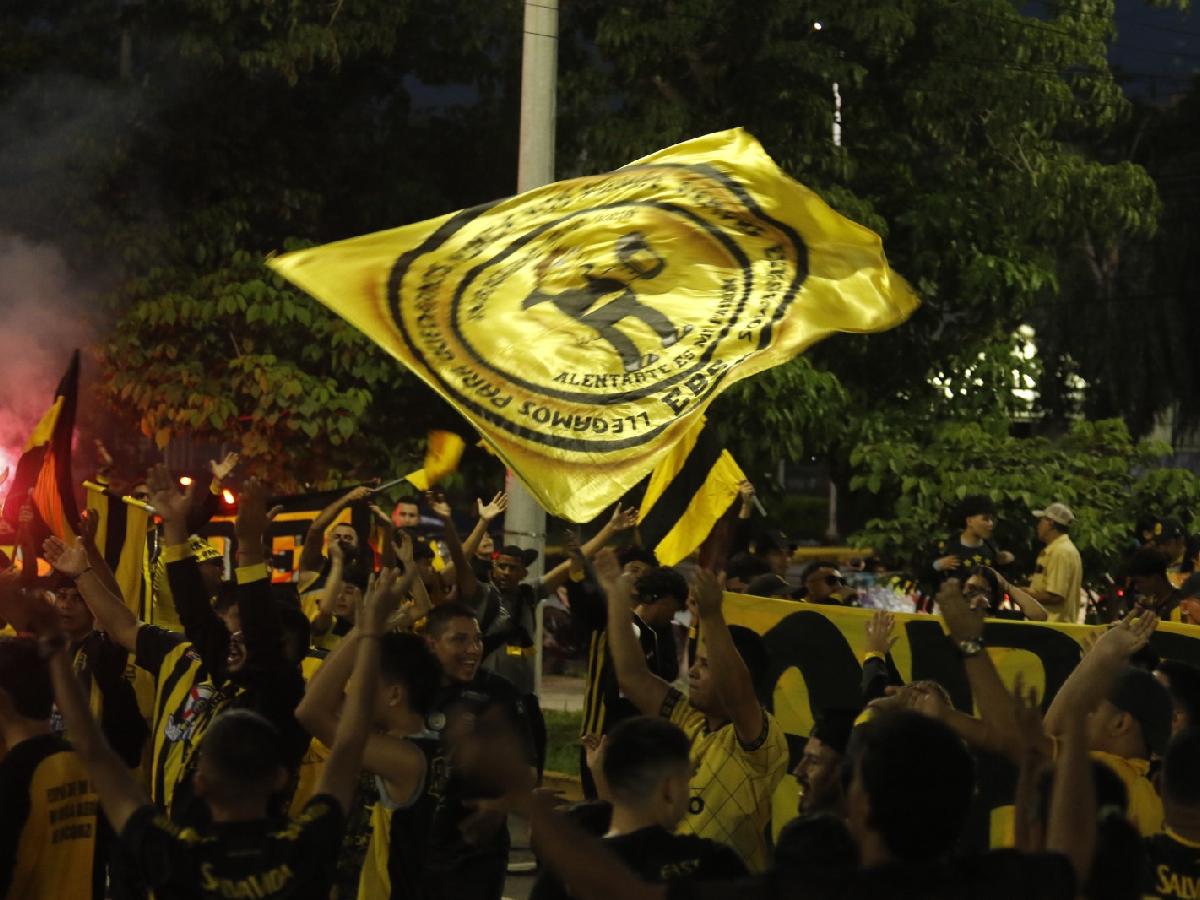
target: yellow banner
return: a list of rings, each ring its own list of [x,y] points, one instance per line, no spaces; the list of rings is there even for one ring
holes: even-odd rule
[[[787,736],[794,762],[813,726],[814,714],[825,709],[858,708],[861,703],[862,655],[865,651],[865,625],[872,611],[727,594],[724,612],[729,623],[747,626],[763,635],[769,658],[772,709]],[[984,636],[989,653],[1010,690],[1019,673],[1027,686],[1036,686],[1044,709],[1081,658],[1081,641],[1095,626],[987,620]],[[959,710],[975,712],[959,653],[945,637],[940,617],[898,614],[892,658],[903,681],[934,679],[946,687]],[[981,760],[981,786],[977,812],[968,823],[965,840],[976,848],[1011,845],[1011,789],[987,758]],[[1200,664],[1200,626],[1161,623],[1150,645],[1160,656]],[[796,815],[799,786],[790,775],[783,779],[772,800],[773,834]]]
[[[860,703],[861,661],[865,648],[865,625],[872,614],[870,610],[815,605],[739,595],[727,595],[725,609],[728,622],[749,627],[763,635],[771,663],[774,711],[787,734],[804,737],[811,731],[814,713],[822,709],[857,707]],[[1019,673],[1027,686],[1037,687],[1044,709],[1080,659],[1082,638],[1098,626],[988,620],[985,629],[986,646],[1006,684],[1011,688]],[[947,687],[958,709],[973,711],[970,692],[958,652],[945,637],[941,619],[927,615],[898,614],[892,658],[904,682],[932,678]],[[1160,656],[1200,664],[1200,626],[1161,622],[1150,645]]]
[[[878,235],[832,211],[817,195],[785,176],[753,137],[739,129],[704,136],[654,154],[611,173],[581,177],[432,220],[275,258],[268,264],[356,326],[428,383],[469,420],[549,511],[575,521],[588,521],[639,482],[721,391],[737,381],[785,361],[833,331],[883,331],[903,321],[918,305],[910,288],[888,267]]]

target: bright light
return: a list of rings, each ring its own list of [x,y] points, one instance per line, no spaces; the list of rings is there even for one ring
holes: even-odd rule
[[[184,475],[179,478],[179,485],[186,487],[193,485],[193,479],[189,476]]]
[[[222,493],[222,497],[226,505],[234,505],[236,501],[236,497],[232,491],[228,489],[223,489]]]
[[[823,24],[818,21],[813,23],[812,28],[815,31],[819,31],[823,29]]]

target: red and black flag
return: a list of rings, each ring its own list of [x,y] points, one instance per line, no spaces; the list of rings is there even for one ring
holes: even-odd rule
[[[49,533],[69,541],[73,536],[79,516],[71,470],[71,451],[77,403],[80,361],[79,351],[74,351],[68,370],[57,388],[54,401],[32,433],[17,464],[0,517],[15,531],[18,527],[22,507],[31,500],[33,511],[32,536],[38,546]]]

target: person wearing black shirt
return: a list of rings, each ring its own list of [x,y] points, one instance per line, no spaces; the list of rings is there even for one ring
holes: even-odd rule
[[[1010,552],[999,550],[992,539],[995,526],[995,508],[990,498],[982,495],[974,495],[964,498],[958,509],[958,517],[963,529],[938,544],[936,557],[930,567],[935,585],[950,577],[962,578],[968,572],[980,566],[993,567],[1008,565],[1014,558]]]
[[[793,897],[808,900],[993,900],[1075,900],[1080,869],[1091,855],[1086,846],[1094,835],[1078,824],[1095,820],[1095,802],[1084,782],[1090,780],[1080,721],[1057,763],[1047,843],[1062,853],[993,852],[963,856],[952,855],[967,816],[974,787],[974,765],[963,743],[945,725],[912,712],[889,710],[856,729],[849,753],[848,818],[844,824],[831,817],[816,817],[793,831],[795,846],[777,848],[777,866],[763,875],[724,882],[673,881],[666,886],[647,883],[611,852],[537,797],[514,801],[531,813],[535,843],[547,865],[570,882],[572,895],[580,900],[708,900],[782,900]]]
[[[1182,732],[1173,739],[1167,750],[1162,772],[1162,784],[1165,819],[1164,831],[1143,840],[1148,864],[1143,883],[1143,896],[1149,898],[1175,898],[1200,896],[1200,776],[1196,764],[1200,757],[1200,728],[1193,727]]]
[[[49,659],[56,700],[108,818],[134,862],[141,879],[160,898],[205,898],[253,897],[268,900],[328,897],[346,810],[352,799],[373,707],[383,628],[394,606],[390,592],[396,570],[385,570],[366,604],[363,631],[350,688],[316,794],[296,818],[270,818],[270,801],[288,780],[286,747],[276,726],[251,710],[230,710],[217,717],[203,737],[194,777],[195,794],[206,804],[211,823],[199,829],[178,827],[153,803],[107,743],[88,710],[83,692],[71,669],[66,639],[54,626],[42,628],[38,645]]]
[[[363,760],[364,768],[373,776],[376,799],[372,805],[370,843],[353,889],[361,900],[389,900],[393,897],[424,898],[443,896],[439,881],[427,864],[438,836],[457,827],[457,819],[446,824],[450,766],[440,739],[426,729],[426,719],[440,685],[442,670],[420,636],[395,631],[382,637],[378,693],[386,701],[376,704]],[[322,742],[337,731],[342,696],[353,666],[359,632],[352,629],[314,675],[296,715]],[[406,611],[401,611],[401,626],[412,625]],[[414,581],[417,574],[414,566],[406,578]]]
[[[1167,575],[1167,560],[1158,549],[1143,549],[1136,550],[1123,564],[1119,573],[1128,580],[1135,598],[1135,608],[1140,611],[1152,611],[1163,621],[1183,622],[1180,605],[1187,595],[1181,590],[1173,587]]]
[[[481,668],[483,644],[479,623],[469,608],[451,602],[434,608],[426,618],[425,633],[427,644],[438,662],[442,674],[426,720],[429,737],[443,740],[465,724],[482,734],[513,734],[521,746],[527,766],[525,773],[531,786],[536,781],[534,737],[527,697],[503,677]],[[456,777],[453,769],[445,771],[439,785],[438,812],[427,833],[418,836],[425,848],[424,861],[427,896],[468,900],[498,900],[503,891],[510,845],[506,816],[502,813],[472,810],[472,801],[488,790],[465,777]],[[436,767],[445,769],[442,753],[429,757]]]
[[[636,873],[651,882],[667,882],[681,878],[702,881],[736,878],[747,874],[744,864],[728,846],[692,835],[680,835],[673,833],[687,812],[689,799],[690,741],[680,728],[660,718],[640,716],[619,723],[602,742],[599,752],[597,781],[602,797],[612,805],[603,843]],[[531,900],[566,900],[569,891],[554,874],[543,871],[530,894]]]

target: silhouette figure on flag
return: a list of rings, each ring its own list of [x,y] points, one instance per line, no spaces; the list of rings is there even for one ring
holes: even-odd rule
[[[625,371],[635,371],[658,361],[655,354],[642,355],[632,340],[615,326],[626,319],[637,319],[656,333],[664,349],[671,347],[693,330],[689,324],[680,330],[660,311],[640,301],[633,285],[638,281],[655,279],[666,267],[666,261],[654,250],[641,232],[635,231],[622,236],[615,243],[618,265],[594,275],[591,264],[584,264],[581,273],[586,282],[584,286],[555,293],[544,291],[539,284],[522,303],[523,311],[547,301],[553,302],[561,312],[595,331],[621,358]]]

